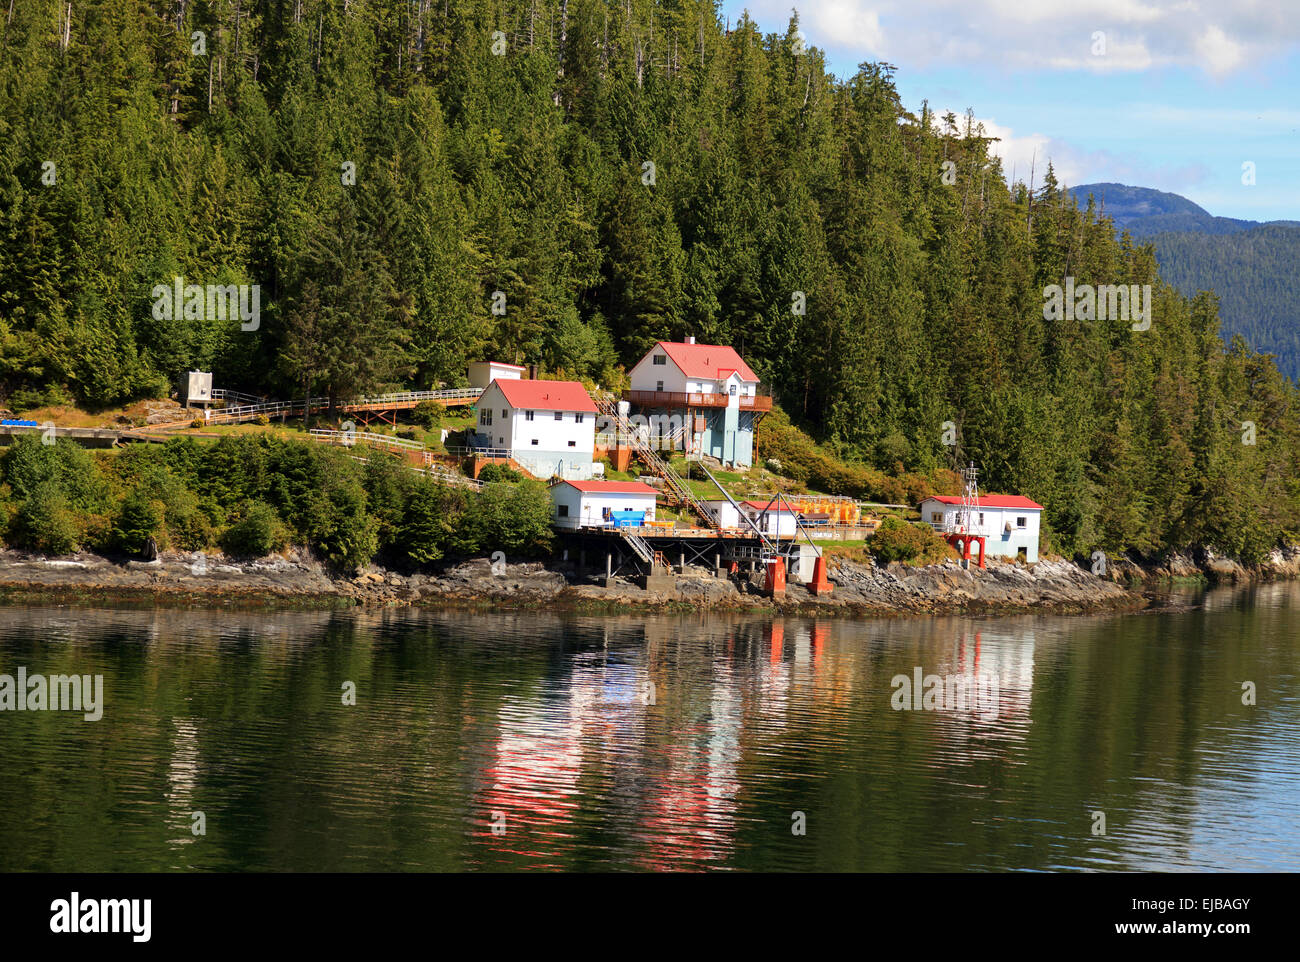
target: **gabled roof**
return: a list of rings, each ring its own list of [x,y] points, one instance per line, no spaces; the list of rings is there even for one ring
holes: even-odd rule
[[[1001,495],[990,495],[979,496],[979,503],[981,507],[1038,510],[1043,510],[1043,506],[1023,496]],[[963,502],[961,496],[946,496],[934,495],[925,499],[952,505],[959,505]]]
[[[738,372],[741,378],[748,382],[758,382],[759,378],[732,347],[726,346],[661,341],[655,346],[662,349],[687,377],[723,380],[733,371]]]
[[[567,484],[584,493],[608,493],[648,495],[655,498],[658,494],[654,488],[642,482],[625,481],[569,480],[564,480],[558,483]]]
[[[505,397],[510,406],[517,409],[532,409],[597,413],[597,407],[581,383],[572,381],[562,381],[495,379],[490,386],[496,386]]]

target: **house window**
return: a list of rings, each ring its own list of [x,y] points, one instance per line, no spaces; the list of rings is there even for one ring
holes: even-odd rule
[[[942,512],[932,512],[931,519],[932,523],[942,523]]]
[[[984,526],[985,520],[985,516],[984,512],[980,512],[979,517],[979,524]]]
[[[538,445],[538,439],[532,439],[531,441],[531,445],[536,446]]]
[[[480,425],[487,426],[493,425],[491,409],[482,409],[480,412]]]
[[[1023,516],[1019,516],[1016,520],[1017,528],[1027,528],[1027,519]]]
[[[729,385],[729,395],[736,396],[737,392],[737,386],[733,383]]]
[[[558,507],[558,517],[568,517],[569,513],[569,506],[565,504],[559,504]]]
[[[503,420],[509,420],[509,409],[502,409],[501,416]]]
[[[664,381],[660,380],[656,382],[656,392],[663,392],[664,388]]]
[[[561,421],[563,418],[563,411],[556,411],[554,417],[555,421]]]
[[[655,355],[652,359],[652,365],[657,365],[661,366],[666,364],[667,359],[665,355],[659,354],[661,355]]]
[[[569,441],[568,442],[568,446],[571,447],[576,447],[576,441],[572,440],[571,440]]]
[[[526,410],[525,413],[525,421],[533,421],[535,412],[532,410]]]
[[[584,414],[578,412],[575,416],[575,423],[580,424],[584,422]]]

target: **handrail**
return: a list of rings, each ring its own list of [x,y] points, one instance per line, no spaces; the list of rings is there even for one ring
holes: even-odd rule
[[[719,528],[718,522],[664,459],[640,436],[640,432],[618,432],[629,434],[630,446],[656,475],[664,480],[669,493],[676,501],[689,507],[712,528]],[[597,407],[608,416],[613,417],[617,426],[625,424],[611,395],[601,393],[596,396]]]
[[[373,445],[406,450],[424,450],[425,446],[421,442],[411,439],[394,438],[390,436],[368,432],[344,431],[315,428],[309,432],[313,439],[328,441],[335,441],[347,447],[359,442]]]

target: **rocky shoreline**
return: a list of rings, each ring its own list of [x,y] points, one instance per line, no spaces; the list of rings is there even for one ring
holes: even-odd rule
[[[192,555],[166,554],[152,562],[115,560],[87,553],[64,558],[49,558],[0,550],[0,596],[15,600],[94,601],[137,601],[180,605],[267,604],[337,607],[354,605],[517,608],[548,607],[768,611],[874,615],[1040,611],[1067,613],[1142,609],[1153,605],[1153,595],[1143,589],[1160,580],[1252,580],[1300,575],[1300,552],[1277,558],[1271,567],[1254,573],[1223,559],[1177,557],[1156,568],[1122,563],[1111,564],[1104,579],[1068,560],[1044,560],[1030,566],[993,561],[987,570],[964,569],[954,562],[918,567],[830,560],[828,569],[835,591],[816,597],[803,585],[790,584],[783,599],[768,598],[749,576],[717,577],[707,568],[689,568],[664,590],[649,592],[632,582],[617,577],[608,587],[578,575],[568,563],[525,562],[494,566],[485,558],[452,563],[429,573],[408,574],[371,566],[350,576],[335,575],[309,556],[295,552],[256,561],[236,561],[208,555],[197,566]]]
[[[373,566],[348,576],[335,575],[305,553],[293,552],[256,561],[237,561],[209,555],[196,564],[193,555],[167,554],[152,562],[115,560],[88,553],[58,559],[0,550],[0,596],[13,599],[131,601],[191,605],[238,604],[284,604],[315,607],[402,606],[521,608],[549,607],[769,611],[871,615],[1045,611],[1065,613],[1146,609],[1158,604],[1158,587],[1185,582],[1245,582],[1300,577],[1300,550],[1278,552],[1264,565],[1252,570],[1208,552],[1175,556],[1147,566],[1120,559],[1108,565],[1104,579],[1068,559],[1043,560],[1031,566],[993,561],[986,570],[964,569],[953,561],[916,568],[895,563],[887,566],[830,558],[828,570],[835,589],[818,597],[802,585],[790,584],[783,599],[765,597],[757,580],[748,576],[716,577],[710,569],[690,567],[663,590],[647,591],[631,581],[616,577],[609,586],[581,577],[569,563],[524,562],[494,566],[486,558],[451,563],[428,573],[407,574]]]

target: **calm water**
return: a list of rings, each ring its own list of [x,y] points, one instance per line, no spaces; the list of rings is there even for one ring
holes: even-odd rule
[[[1197,869],[1300,871],[1300,584],[1207,595],[1202,611],[1138,616],[873,621],[535,614],[326,613],[0,607],[0,672],[103,674],[106,706],[98,723],[71,712],[0,711],[0,870],[212,870],[719,869],[728,870]],[[958,711],[894,711],[891,678],[920,669],[928,675],[978,674],[998,697]],[[1257,706],[1242,705],[1242,681],[1257,685]],[[206,816],[206,836],[190,832],[196,811]],[[344,683],[356,685],[356,706],[342,704]],[[1094,812],[1105,812],[1105,835],[1093,835]]]

